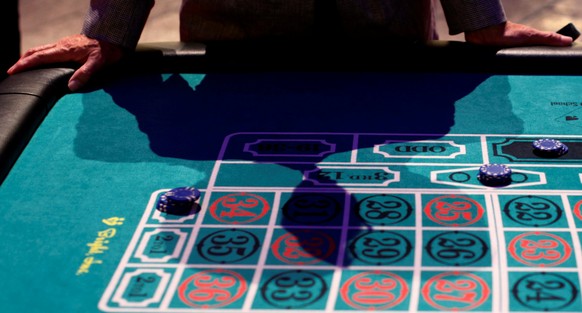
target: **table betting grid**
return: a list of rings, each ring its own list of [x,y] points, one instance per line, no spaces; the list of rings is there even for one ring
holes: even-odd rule
[[[153,192],[132,239],[99,304],[99,309],[108,312],[251,312],[284,310],[301,312],[376,311],[406,312],[429,311],[516,312],[523,311],[581,311],[582,307],[580,296],[582,251],[580,243],[582,192],[574,188],[582,182],[581,166],[576,164],[575,152],[556,159],[541,159],[532,153],[531,142],[542,135],[425,134],[304,133],[237,133],[226,138],[198,206],[186,215],[169,215],[155,209],[160,196],[172,186]],[[493,162],[508,164],[513,170],[511,185],[499,188],[483,186],[475,177],[480,165]],[[561,141],[574,148],[582,142],[580,136],[558,136]]]

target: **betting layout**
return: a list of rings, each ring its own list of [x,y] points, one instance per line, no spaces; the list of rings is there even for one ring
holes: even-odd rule
[[[579,165],[582,137],[562,136],[559,141],[571,148],[553,159],[540,157],[532,147],[533,136],[489,135],[311,134],[242,133],[226,138],[207,187],[201,188],[200,201],[190,212],[173,216],[158,209],[169,189],[154,192],[135,233],[99,305],[101,310],[111,312],[244,312],[287,310],[292,311],[389,311],[393,312],[444,311],[510,312],[515,311],[582,311],[581,295],[582,165]],[[477,177],[482,164],[507,164],[511,169],[511,182],[501,187],[485,186]]]

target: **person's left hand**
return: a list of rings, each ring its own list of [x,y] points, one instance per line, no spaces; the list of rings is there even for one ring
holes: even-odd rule
[[[571,37],[564,36],[554,32],[542,31],[536,29],[528,26],[507,21],[508,22],[465,33],[465,40],[470,43],[493,46],[506,47],[531,46],[535,45],[554,46],[567,46],[571,45],[573,41]]]

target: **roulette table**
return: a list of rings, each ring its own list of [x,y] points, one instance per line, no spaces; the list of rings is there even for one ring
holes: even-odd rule
[[[359,43],[292,45],[262,42],[253,44],[227,43],[154,43],[140,46],[133,58],[101,74],[88,87],[76,93],[66,93],[66,82],[74,68],[68,65],[33,70],[7,78],[0,85],[0,225],[1,312],[383,312],[582,312],[582,51],[581,47],[491,49],[450,42],[408,45]],[[159,210],[161,200],[171,188],[194,186],[201,196],[188,211],[173,214]],[[511,168],[511,182],[503,186],[486,186],[476,177],[481,165],[499,163]],[[543,137],[558,140],[570,149],[564,154],[553,158],[536,154],[531,142]]]

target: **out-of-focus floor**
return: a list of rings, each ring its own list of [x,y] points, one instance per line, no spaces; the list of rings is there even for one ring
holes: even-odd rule
[[[64,36],[79,32],[89,1],[69,0],[20,0],[20,24],[22,40],[21,47],[23,52],[32,47],[52,42]],[[582,30],[582,7],[578,0],[503,0],[506,13],[509,19],[514,22],[526,24],[540,29],[555,31],[571,21]],[[157,0],[139,42],[152,42],[179,41],[178,26],[178,16],[181,0]],[[441,39],[463,41],[463,35],[450,36],[439,3],[437,13],[437,26]]]

